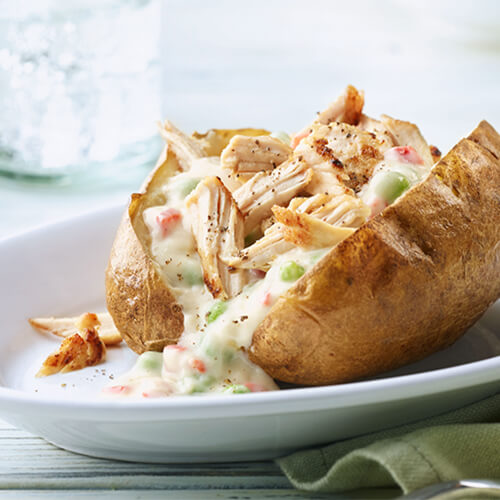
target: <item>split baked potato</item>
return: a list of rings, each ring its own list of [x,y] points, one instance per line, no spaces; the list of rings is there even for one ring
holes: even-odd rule
[[[269,261],[254,259],[242,247],[241,239],[260,231],[257,238],[274,238],[273,247],[285,250],[294,245],[326,247],[331,249],[276,299],[254,331],[249,345],[242,345],[250,360],[275,379],[306,386],[345,382],[383,372],[420,359],[455,342],[500,295],[500,135],[483,120],[467,139],[463,139],[422,178],[390,205],[373,208],[370,217],[364,205],[354,207],[360,219],[334,224],[332,229],[300,208],[315,196],[356,197],[370,179],[355,155],[364,155],[372,176],[375,163],[382,161],[391,144],[413,144],[409,154],[418,153],[418,161],[434,163],[436,150],[429,148],[417,130],[387,117],[379,122],[362,115],[363,95],[359,93],[348,101],[349,87],[344,102],[351,102],[350,114],[331,116],[335,110],[319,115],[325,123],[316,123],[294,142],[307,144],[321,157],[323,167],[309,168],[307,153],[295,155],[295,165],[306,163],[306,169],[288,174],[297,187],[292,197],[280,196],[295,185],[283,183],[272,208],[246,207],[238,197],[261,173],[252,172],[253,164],[225,178],[199,183],[187,204],[195,202],[212,189],[229,198],[226,224],[245,229],[233,235],[232,245],[240,248],[238,255],[219,255],[217,259],[196,240],[206,283],[213,295],[224,302],[232,297],[224,283],[217,289],[207,275],[209,267],[219,265],[219,273],[229,281],[235,269],[245,281],[269,269]],[[151,232],[144,220],[144,210],[165,204],[168,179],[176,172],[186,170],[191,159],[219,155],[241,147],[238,137],[260,137],[270,136],[265,130],[214,131],[189,138],[167,123],[161,131],[168,143],[156,167],[138,194],[134,194],[116,235],[106,274],[107,307],[124,340],[135,352],[157,351],[178,342],[184,330],[183,307],[162,270],[162,263],[151,252]],[[338,134],[365,134],[367,142],[334,150],[332,135],[336,126]],[[320,169],[328,165],[335,167],[335,190],[323,193],[325,180],[332,172]],[[306,139],[318,133],[330,134],[327,139]],[[270,169],[279,169],[277,148]],[[273,225],[287,230],[273,233]]]
[[[471,326],[500,295],[500,135],[484,120],[467,139],[463,139],[435,165],[428,177],[338,245],[278,301],[254,334],[249,358],[278,380],[312,385],[347,381],[383,372],[420,359],[453,343]]]

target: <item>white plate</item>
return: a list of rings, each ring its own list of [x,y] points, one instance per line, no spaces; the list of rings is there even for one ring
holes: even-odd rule
[[[119,374],[133,363],[135,355],[125,347],[109,349],[109,359],[103,365],[68,374],[36,379],[34,375],[47,354],[58,345],[58,341],[32,331],[26,320],[32,316],[75,314],[103,308],[104,294],[103,276],[108,254],[122,209],[117,207],[67,221],[0,242],[1,329],[0,336],[0,417],[63,448],[95,456],[128,460],[156,462],[248,460],[276,457],[300,448],[329,442],[412,421],[458,407],[497,392],[500,388],[500,301],[493,306],[477,325],[452,347],[425,360],[374,380],[328,387],[298,389],[230,396],[190,396],[156,400],[107,402],[95,397],[110,376]]]

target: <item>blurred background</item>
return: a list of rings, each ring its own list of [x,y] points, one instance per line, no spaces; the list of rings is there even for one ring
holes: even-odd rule
[[[254,126],[291,132],[303,127],[350,83],[365,91],[367,115],[386,113],[418,124],[427,140],[445,152],[483,118],[500,128],[500,2],[493,0],[377,0],[307,0],[202,1],[198,0],[25,0],[16,2],[0,0],[0,238],[38,225],[110,205],[124,204],[153,166],[162,144],[156,133],[156,122],[167,117],[188,132],[216,127]]]

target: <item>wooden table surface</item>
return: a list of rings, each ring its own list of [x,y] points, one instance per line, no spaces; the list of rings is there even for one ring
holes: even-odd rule
[[[177,499],[181,500],[204,499],[240,500],[300,498],[317,499],[329,498],[342,499],[377,498],[394,498],[395,492],[387,490],[369,493],[365,491],[346,495],[334,495],[314,494],[295,491],[273,461],[257,462],[206,464],[142,464],[99,459],[76,454],[60,449],[42,439],[0,420],[0,499],[84,499],[117,498],[125,500],[132,499]]]
[[[291,490],[288,482],[273,462],[262,462],[231,464],[171,465],[130,463],[87,457],[62,450],[40,438],[0,421],[0,490],[17,490],[20,497],[28,491],[39,490],[34,498],[70,498],[68,490],[82,498],[92,497],[99,492],[110,496],[114,490],[113,494],[120,498],[137,498],[140,494],[148,493],[147,498],[248,498],[248,494],[257,490],[261,498],[301,497],[302,495]],[[6,492],[0,491],[0,498],[5,498]],[[164,490],[176,492],[170,496]],[[158,490],[155,497],[152,490]]]

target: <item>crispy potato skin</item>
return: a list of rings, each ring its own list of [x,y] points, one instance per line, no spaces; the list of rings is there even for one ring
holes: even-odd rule
[[[346,382],[386,371],[420,359],[455,342],[500,295],[500,137],[488,123],[482,122],[468,139],[461,140],[433,169],[429,177],[337,246],[278,300],[254,334],[249,358],[277,380],[306,385],[317,385]]]
[[[149,235],[142,219],[142,213],[146,208],[165,202],[159,188],[178,167],[176,160],[168,151],[164,151],[155,169],[147,180],[139,194],[133,194],[128,210],[123,216],[112,247],[105,278],[107,308],[124,340],[131,349],[140,354],[146,351],[161,351],[165,345],[176,343],[183,330],[183,314],[181,306],[177,303],[167,284],[163,281],[154,262],[149,254]]]
[[[173,295],[158,273],[154,264],[146,254],[132,226],[129,216],[125,214],[121,222],[112,250],[106,274],[106,293],[107,307],[118,329],[129,347],[139,354],[148,350],[161,351],[165,345],[175,343],[183,330],[183,315],[181,306],[177,304]]]

